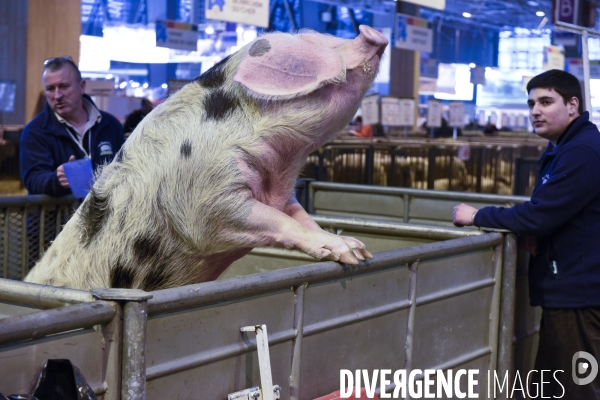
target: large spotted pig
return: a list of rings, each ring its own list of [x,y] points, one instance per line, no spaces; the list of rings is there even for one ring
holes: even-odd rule
[[[149,291],[216,279],[228,265],[257,246],[271,246],[302,251],[318,259],[354,264],[371,256],[364,244],[353,238],[334,235],[320,229],[293,197],[293,185],[308,154],[325,143],[353,117],[363,96],[374,80],[387,40],[371,27],[361,26],[359,36],[352,41],[312,32],[265,34],[226,59],[169,98],[146,117],[132,134],[113,162],[104,168],[88,196],[43,257],[28,275],[25,281],[83,289],[98,287],[138,288]]]

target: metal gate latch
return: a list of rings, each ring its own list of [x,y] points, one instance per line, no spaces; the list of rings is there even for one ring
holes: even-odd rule
[[[228,395],[228,400],[279,400],[281,387],[278,384],[273,386],[268,341],[267,328],[264,324],[262,325],[248,326],[240,328],[240,332],[255,332],[256,337],[260,376],[262,389],[255,387],[232,393]]]

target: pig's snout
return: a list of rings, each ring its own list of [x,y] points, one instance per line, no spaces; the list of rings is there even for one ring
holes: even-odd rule
[[[367,25],[360,25],[359,28],[360,34],[364,39],[368,43],[373,46],[382,47],[387,46],[388,42],[387,38],[382,34],[378,31]]]
[[[348,69],[354,69],[370,60],[376,55],[381,56],[389,41],[380,33],[371,27],[364,25],[359,26],[360,33],[355,39],[348,42],[338,48],[337,50],[345,61],[346,67]]]

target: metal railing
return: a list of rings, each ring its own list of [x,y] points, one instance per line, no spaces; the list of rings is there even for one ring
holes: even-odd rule
[[[134,290],[92,291],[98,300],[90,302],[90,293],[56,288],[53,295],[45,286],[0,280],[0,301],[39,308],[76,302],[70,306],[3,318],[0,327],[0,356],[11,363],[0,363],[0,374],[6,392],[21,392],[48,355],[65,356],[80,368],[96,392],[108,399],[177,398],[225,398],[227,394],[257,382],[256,343],[238,330],[241,326],[265,324],[269,327],[273,378],[292,399],[317,397],[339,389],[339,369],[443,369],[468,367],[509,373],[511,366],[516,251],[513,234],[470,232],[456,238],[375,254],[373,259],[358,266],[341,265],[335,262],[324,262],[236,278],[146,293]],[[380,223],[323,219],[328,227],[370,232],[377,231]],[[385,224],[380,231],[386,234],[403,235],[408,227],[401,224]],[[441,228],[432,228],[440,235],[453,236]],[[97,324],[103,326],[95,331],[84,329]],[[482,373],[482,395],[486,374]]]
[[[54,198],[42,195],[34,196],[0,196],[0,269],[2,278],[15,279],[22,279],[28,272],[58,234],[79,203],[74,197],[70,196],[59,198]]]
[[[545,147],[537,142],[516,144],[506,143],[490,144],[471,142],[453,144],[425,142],[407,142],[405,143],[378,143],[330,144],[309,155],[301,176],[319,181],[356,184],[366,184],[435,190],[465,191],[469,192],[502,194],[507,195],[515,193],[515,162],[522,158],[540,157]],[[521,181],[521,186],[525,183],[530,185],[520,190],[525,193],[531,193],[535,182]]]

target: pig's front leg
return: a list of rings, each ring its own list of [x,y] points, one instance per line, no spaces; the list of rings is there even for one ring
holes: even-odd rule
[[[293,194],[285,207],[284,212],[303,226],[309,230],[330,235],[330,233],[324,231],[310,216],[299,203]],[[366,258],[372,258],[372,254],[368,251],[363,243],[352,237],[346,236],[332,235],[342,239],[353,252],[355,257],[359,260],[363,260]],[[335,260],[335,258],[329,258]]]
[[[299,205],[286,210],[296,217],[300,218],[302,223],[283,212],[253,199],[249,205],[250,211],[245,218],[243,229],[228,233],[229,239],[235,243],[246,243],[252,246],[269,246],[301,251],[318,259],[338,261],[349,264],[357,264],[366,257],[372,257],[363,243],[355,239],[331,234],[322,230]]]

